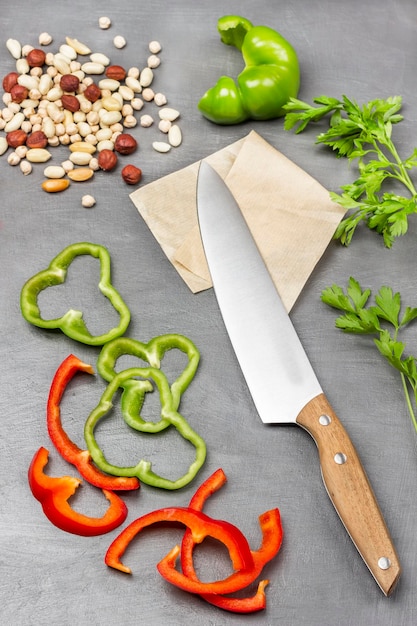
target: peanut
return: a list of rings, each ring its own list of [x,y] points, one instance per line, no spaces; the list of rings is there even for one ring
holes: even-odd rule
[[[97,151],[96,150],[95,146],[85,141],[80,141],[82,142],[74,142],[69,148],[71,152],[85,152],[90,154],[90,155]]]
[[[64,177],[66,173],[65,169],[61,166],[49,166],[45,168],[43,173],[46,178],[51,179],[57,179],[62,178]]]
[[[62,178],[60,179],[48,179],[43,182],[41,186],[43,190],[49,193],[54,193],[62,191],[68,188],[71,182],[67,179]]]
[[[71,152],[71,154],[69,158],[75,165],[79,165],[83,166],[88,164],[91,159],[91,154],[87,152],[86,152],[74,151],[76,152]]]
[[[94,171],[90,168],[86,167],[78,167],[80,168],[75,168],[67,172],[67,176],[73,181],[78,182],[83,182],[90,179],[94,175]]]
[[[43,148],[32,148],[27,151],[26,156],[27,160],[33,163],[43,163],[47,161],[52,157],[51,153],[47,150]]]
[[[78,54],[83,55],[87,55],[91,53],[91,51],[89,47],[76,39],[66,37],[66,43],[74,49],[77,53]]]

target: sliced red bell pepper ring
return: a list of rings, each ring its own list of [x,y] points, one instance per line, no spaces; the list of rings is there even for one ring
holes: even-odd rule
[[[243,589],[252,584],[259,574],[260,570],[253,561],[251,567],[243,567],[224,579],[211,582],[201,582],[199,579],[193,580],[175,568],[177,559],[180,554],[180,546],[176,545],[157,565],[157,568],[160,574],[170,583],[188,592],[201,595],[208,594],[226,594],[235,592]]]
[[[171,385],[171,392],[173,399],[173,405],[176,410],[180,403],[181,396],[190,384],[196,372],[200,357],[199,351],[192,341],[183,335],[173,333],[158,336],[145,343],[126,337],[120,337],[105,344],[100,352],[97,362],[97,369],[101,376],[109,382],[116,376],[116,363],[119,358],[126,355],[134,356],[148,363],[152,367],[161,369],[161,363],[166,353],[171,350],[178,349],[188,356],[188,363],[180,375]]]
[[[48,267],[30,278],[24,285],[21,292],[20,301],[21,310],[24,317],[28,322],[36,326],[47,329],[59,329],[70,338],[85,344],[99,346],[104,344],[108,341],[124,334],[130,322],[130,313],[129,309],[111,282],[110,256],[106,248],[100,245],[86,242],[72,244],[60,252],[51,262]],[[60,318],[46,320],[42,317],[38,303],[38,297],[39,293],[50,286],[59,285],[65,282],[68,268],[75,258],[82,255],[90,255],[100,260],[100,275],[99,288],[102,294],[107,298],[119,315],[119,324],[102,335],[92,335],[85,324],[82,311],[70,309]]]
[[[206,454],[206,446],[204,441],[191,427],[184,417],[175,410],[169,384],[164,373],[155,368],[148,367],[146,368],[130,368],[122,371],[113,378],[106,388],[98,404],[89,415],[85,424],[84,435],[89,451],[96,465],[103,471],[116,476],[135,476],[143,482],[149,485],[169,490],[178,489],[190,483],[205,462]],[[95,436],[95,429],[98,423],[111,409],[113,405],[113,398],[119,388],[123,388],[134,377],[143,379],[134,381],[138,386],[143,385],[141,393],[149,391],[150,380],[154,381],[160,396],[161,406],[161,418],[168,421],[179,433],[182,437],[190,442],[195,448],[195,458],[184,475],[174,481],[159,475],[152,471],[152,463],[142,459],[134,466],[123,467],[109,463],[98,443]],[[152,427],[153,422],[146,422]],[[137,398],[136,393],[131,399]]]
[[[167,507],[150,512],[133,521],[119,534],[109,547],[105,556],[105,562],[108,566],[126,573],[131,573],[131,569],[126,566],[121,562],[121,558],[130,543],[140,531],[149,526],[159,522],[181,523],[191,530],[194,543],[200,543],[207,537],[215,538],[224,544],[228,550],[234,570],[247,571],[253,567],[253,558],[247,540],[243,534],[237,527],[226,521],[212,519],[203,513],[186,507]],[[210,583],[218,588],[222,587],[222,583]],[[179,546],[175,546],[178,552]]]
[[[261,516],[261,527],[263,535],[262,549],[252,553],[255,563],[260,572],[264,564],[275,556],[279,549],[282,542],[282,530],[279,514],[276,509]],[[237,598],[229,597],[218,594],[201,594],[201,598],[218,607],[232,612],[249,613],[265,609],[266,603],[265,588],[270,581],[263,580],[259,582],[256,594],[251,597]],[[224,485],[227,479],[221,467],[209,477],[197,490],[191,500],[189,506],[195,510],[202,510],[206,500]],[[193,564],[193,551],[195,544],[191,532],[186,529],[181,546],[181,566],[185,575],[194,580],[198,580]]]
[[[188,592],[201,595],[212,594],[227,594],[245,588],[255,581],[261,572],[265,564],[271,560],[278,552],[282,542],[282,529],[279,510],[276,508],[265,512],[258,517],[262,533],[262,543],[259,550],[251,552],[253,563],[250,568],[243,568],[222,581],[218,581],[211,583],[202,583],[195,574],[192,558],[192,542],[188,546],[188,553],[186,552],[182,560],[183,568],[183,574],[175,568],[176,561],[182,550],[177,545],[157,565],[158,571],[167,581]],[[204,489],[195,497],[194,505],[202,505],[205,496]],[[209,480],[207,496],[216,489],[211,485]],[[221,482],[222,477],[216,476],[215,480]]]
[[[35,454],[30,465],[28,473],[28,480],[33,495],[41,504],[46,517],[57,527],[67,532],[84,536],[95,536],[104,534],[120,526],[125,520],[128,512],[126,505],[120,497],[111,491],[102,490],[110,504],[105,514],[100,518],[89,517],[77,512],[69,505],[68,500],[75,492],[82,481],[72,476],[52,477],[45,474],[44,469],[48,462],[49,451],[42,446]]]
[[[133,490],[139,488],[141,482],[135,477],[118,477],[109,475],[102,472],[94,465],[89,451],[80,449],[69,437],[62,427],[60,403],[67,386],[77,372],[83,372],[94,374],[92,366],[83,362],[71,353],[59,366],[52,381],[47,402],[47,426],[49,435],[55,447],[64,459],[76,467],[83,478],[93,485],[102,489],[113,490]]]

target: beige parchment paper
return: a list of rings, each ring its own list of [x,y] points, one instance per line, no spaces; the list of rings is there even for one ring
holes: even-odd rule
[[[268,143],[256,131],[251,131],[247,136],[204,159],[223,177],[235,197],[254,237],[287,310],[291,309],[314,268],[328,245],[345,211],[330,199],[328,191],[316,180]],[[212,286],[199,231],[196,204],[196,190],[199,161],[187,167],[136,190],[129,196],[168,258],[191,290],[196,293]]]

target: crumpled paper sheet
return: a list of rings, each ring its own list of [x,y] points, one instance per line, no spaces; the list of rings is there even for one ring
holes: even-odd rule
[[[329,192],[316,180],[269,144],[256,131],[251,131],[246,137],[209,156],[205,159],[224,179],[237,201],[279,292],[287,311],[291,309],[314,268],[331,240],[336,228],[344,214],[345,210],[330,199]],[[199,161],[189,166],[134,191],[130,197],[170,261],[192,291],[196,293],[212,286],[199,231],[196,204],[196,190]]]

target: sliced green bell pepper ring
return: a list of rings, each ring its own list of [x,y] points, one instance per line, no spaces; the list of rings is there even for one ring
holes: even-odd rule
[[[67,386],[78,371],[94,374],[92,366],[83,362],[71,353],[59,366],[52,381],[47,403],[47,426],[50,437],[57,450],[65,460],[75,466],[83,478],[93,485],[102,489],[113,490],[130,490],[139,489],[140,483],[136,477],[120,477],[110,476],[102,472],[93,464],[91,456],[88,450],[82,450],[69,438],[62,425],[61,418],[60,403]]]
[[[149,363],[151,367],[160,369],[162,359],[169,350],[177,349],[185,353],[188,358],[188,362],[182,373],[171,385],[173,408],[177,410],[181,400],[181,396],[188,387],[194,376],[198,366],[200,356],[198,350],[192,341],[184,336],[177,334],[166,334],[154,338],[146,344],[130,338],[120,337],[104,345],[97,360],[97,368],[101,376],[109,382],[116,376],[116,364],[119,358],[127,355],[136,357]],[[127,379],[122,385],[124,390],[121,399],[122,412],[125,421],[133,428],[140,431],[150,433],[160,432],[170,425],[170,420],[162,418],[157,422],[144,421],[140,416],[140,412],[146,392],[153,389],[151,384],[145,385],[143,381],[137,381],[133,379]]]
[[[198,108],[207,119],[221,125],[237,124],[249,119],[260,120],[273,119],[285,115],[284,105],[292,98],[297,96],[300,83],[300,72],[297,54],[291,44],[275,30],[266,26],[255,26],[248,20],[240,16],[224,16],[218,20],[218,30],[223,43],[234,46],[242,52],[245,68],[239,75],[236,82],[230,77],[222,76],[217,83],[205,93],[198,103]]]
[[[104,495],[110,503],[109,507],[103,517],[97,518],[86,516],[76,511],[69,505],[68,500],[75,492],[82,481],[74,477],[69,476],[55,477],[48,476],[43,471],[48,462],[49,451],[42,446],[35,454],[30,465],[28,473],[29,485],[34,496],[41,504],[46,517],[57,527],[67,532],[84,536],[95,536],[104,534],[113,530],[122,524],[127,516],[127,507],[121,498],[111,491],[103,490]]]
[[[218,594],[201,594],[202,598],[211,604],[228,611],[240,613],[250,613],[266,609],[265,587],[269,584],[269,580],[263,580],[259,582],[256,594],[250,597],[235,598]],[[265,514],[261,521],[261,525],[263,536],[263,546],[266,550],[264,563],[259,551],[252,553],[256,565],[262,569],[263,564],[273,558],[278,551],[282,541],[282,529],[278,510],[276,509]],[[221,467],[209,477],[197,490],[189,503],[189,507],[195,510],[202,510],[206,500],[224,485],[227,479]],[[193,564],[193,551],[195,544],[191,533],[188,528],[184,534],[181,546],[181,566],[184,574],[194,580],[198,580]]]
[[[73,244],[61,251],[51,262],[47,269],[41,271],[28,280],[22,288],[20,299],[21,310],[24,317],[28,322],[38,327],[48,329],[59,329],[70,338],[85,344],[98,346],[124,334],[130,322],[130,311],[118,292],[111,283],[110,256],[106,248],[97,244],[84,242]],[[110,302],[119,315],[119,324],[102,335],[92,335],[85,324],[82,311],[70,309],[60,318],[46,320],[42,318],[38,302],[38,294],[46,288],[64,283],[67,275],[68,268],[75,258],[82,255],[90,255],[100,260],[100,275],[99,290]]]
[[[159,522],[181,523],[190,529],[194,542],[201,543],[207,536],[217,539],[227,547],[232,564],[235,570],[250,569],[253,565],[253,560],[247,540],[240,530],[235,526],[223,520],[215,520],[201,512],[185,507],[167,507],[150,512],[133,521],[119,534],[109,547],[105,556],[105,562],[108,566],[126,573],[131,573],[131,569],[126,566],[121,562],[121,558],[130,543],[140,531],[149,526]],[[217,586],[219,588],[219,583],[211,583]]]
[[[174,409],[174,403],[168,382],[164,373],[155,368],[150,367],[146,368],[130,368],[122,371],[115,376],[108,385],[95,409],[91,412],[85,424],[84,435],[90,453],[96,465],[103,471],[116,476],[135,476],[141,481],[149,485],[170,490],[178,489],[190,483],[204,463],[206,456],[206,446],[204,441],[191,427],[182,415]],[[113,398],[118,389],[124,387],[129,380],[138,377],[145,380],[136,380],[137,384],[143,383],[143,393],[148,392],[150,379],[154,381],[160,396],[161,406],[161,418],[168,421],[179,433],[195,447],[195,458],[184,475],[176,480],[165,478],[153,472],[151,462],[142,460],[136,466],[123,467],[117,466],[108,462],[95,437],[94,431],[99,421],[109,412],[113,405]]]
[[[161,369],[161,361],[169,350],[177,349],[185,353],[188,358],[188,363],[181,374],[171,385],[171,391],[174,409],[178,409],[180,402],[181,396],[190,384],[196,372],[200,357],[199,351],[192,341],[183,335],[175,334],[165,334],[153,338],[146,344],[136,340],[124,337],[118,338],[104,345],[97,360],[97,370],[104,379],[110,382],[116,374],[116,363],[119,358],[126,355],[134,356],[147,362],[152,367]]]

